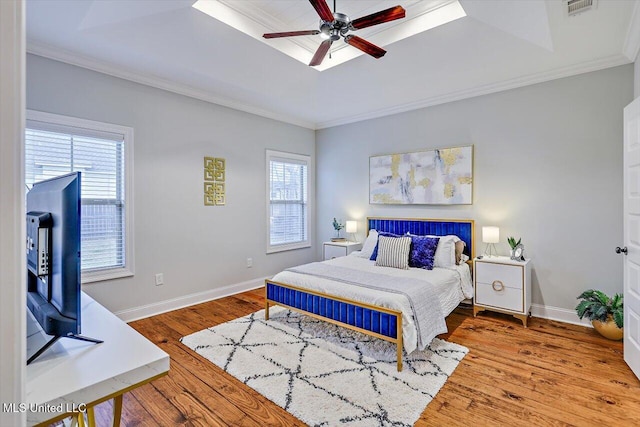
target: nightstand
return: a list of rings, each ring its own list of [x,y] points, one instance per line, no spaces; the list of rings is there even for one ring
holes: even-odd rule
[[[507,257],[492,256],[474,260],[474,283],[475,287],[474,308],[474,317],[481,311],[487,310],[510,314],[521,320],[526,329],[531,305],[531,265],[530,260],[522,261],[515,261]]]
[[[363,244],[355,242],[344,241],[342,242],[323,242],[323,260],[329,260],[335,258],[349,255],[352,251],[360,250]]]

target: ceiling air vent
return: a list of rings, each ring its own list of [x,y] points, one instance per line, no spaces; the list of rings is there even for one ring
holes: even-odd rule
[[[578,14],[595,8],[597,0],[567,0],[567,12],[569,16],[577,15]]]

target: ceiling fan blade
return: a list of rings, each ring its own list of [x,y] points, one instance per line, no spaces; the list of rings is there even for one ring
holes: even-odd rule
[[[314,55],[310,63],[309,62],[309,66],[316,66],[321,64],[323,60],[330,48],[332,43],[332,40],[326,40],[321,43],[321,44]]]
[[[369,42],[364,39],[353,35],[349,35],[344,38],[345,42],[354,47],[355,47],[377,59],[380,58],[386,54],[386,50],[383,49]]]
[[[356,19],[351,22],[351,26],[355,29],[360,29],[383,23],[399,19],[404,18],[406,13],[404,8],[398,5],[394,7],[381,11]]]
[[[299,36],[312,35],[316,35],[320,33],[320,31],[318,30],[307,30],[303,31],[282,32],[274,33],[267,33],[263,34],[263,37],[267,39],[285,37]]]
[[[326,2],[326,0],[309,0],[312,5],[320,17],[323,21],[334,22],[334,16]]]

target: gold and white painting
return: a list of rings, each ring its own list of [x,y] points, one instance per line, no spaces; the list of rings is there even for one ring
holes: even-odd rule
[[[441,205],[472,204],[473,188],[473,146],[445,148],[419,152],[374,156],[370,157],[370,204],[436,204]]]

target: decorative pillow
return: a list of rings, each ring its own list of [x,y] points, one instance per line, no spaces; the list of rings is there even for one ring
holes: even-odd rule
[[[375,248],[376,248],[378,241],[378,232],[374,229],[370,230],[369,229],[369,233],[366,239],[360,252],[360,257],[370,259],[372,255]]]
[[[455,242],[455,251],[456,265],[460,265],[462,261],[461,260],[464,249],[466,245],[464,241],[460,240]]]
[[[445,236],[441,236],[439,242],[434,261],[434,267],[448,267],[456,265],[455,246],[455,242],[460,240],[457,236],[453,235],[449,235]]]
[[[434,267],[448,267],[456,265],[455,242],[460,241],[460,240],[457,236],[453,235],[439,236],[429,235],[426,237],[440,237],[436,251],[434,259]]]
[[[380,235],[378,241],[378,252],[375,265],[403,269],[408,269],[408,260],[411,243],[411,237],[389,237]]]
[[[411,235],[411,246],[408,265],[410,267],[421,268],[429,270],[432,270],[434,266],[434,258],[439,239],[439,237],[415,236]]]
[[[374,249],[371,255],[370,260],[376,260],[377,258],[378,251],[379,239],[380,236],[393,237],[403,237],[393,233],[380,231],[379,233],[378,231],[378,240]]]

